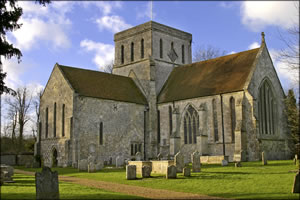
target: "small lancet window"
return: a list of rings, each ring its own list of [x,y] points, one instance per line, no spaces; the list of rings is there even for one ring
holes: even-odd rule
[[[157,141],[159,145],[160,143],[161,134],[160,131],[160,110],[158,110],[157,113]]]
[[[131,61],[134,61],[134,43],[132,41],[131,46]]]
[[[141,59],[145,58],[144,57],[144,39],[142,39],[141,42]]]
[[[236,120],[235,105],[235,100],[232,96],[230,99],[230,107],[231,123],[231,132],[232,142],[236,141],[235,140],[235,134]]]
[[[56,137],[56,101],[54,104],[53,120],[53,137]]]
[[[199,126],[199,116],[196,110],[190,105],[187,110],[184,116],[184,143],[187,144],[196,144],[197,142],[197,138]]]
[[[182,45],[182,63],[185,63],[185,58],[184,45]]]
[[[124,64],[124,47],[125,46],[121,45],[121,64]]]
[[[103,145],[103,122],[100,122],[99,127],[99,144],[102,145]]]
[[[65,135],[65,104],[63,104],[62,107],[62,137],[66,136]]]
[[[161,38],[160,41],[160,58],[163,58],[163,42]]]
[[[212,101],[212,105],[213,119],[214,135],[214,140],[216,143],[219,139],[218,134],[218,123],[217,114],[216,101],[214,98]]]
[[[46,121],[45,124],[45,138],[48,138],[48,126],[49,128],[48,121],[48,106],[46,109],[46,115],[45,113],[46,117],[45,115],[46,120],[44,121]]]
[[[172,135],[172,108],[173,107],[169,106],[169,134]]]

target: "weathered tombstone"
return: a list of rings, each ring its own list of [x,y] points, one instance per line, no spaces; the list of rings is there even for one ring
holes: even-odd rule
[[[0,168],[2,172],[3,171],[6,171],[10,174],[8,175],[12,177],[14,174],[14,168],[12,166],[1,164]]]
[[[8,171],[1,171],[1,177],[2,175],[1,180],[2,178],[3,182],[8,183],[13,183],[14,182]]]
[[[88,173],[92,173],[96,171],[96,167],[94,163],[92,162],[93,163],[89,163],[88,166]]]
[[[181,152],[179,151],[175,156],[174,163],[175,161],[175,165],[177,169],[177,172],[182,172],[183,169],[185,165],[184,162],[184,158]]]
[[[137,152],[135,156],[136,161],[141,161],[142,158],[142,154],[139,152]]]
[[[142,177],[145,178],[149,178],[151,175],[151,167],[149,166],[143,166],[142,169]]]
[[[241,162],[240,163],[239,161],[235,163],[235,167],[242,167]]]
[[[104,162],[102,161],[98,161],[95,165],[95,170],[97,171],[101,170],[104,166]]]
[[[221,165],[224,166],[228,166],[228,161],[224,159],[224,160],[221,161]]]
[[[88,169],[88,164],[87,159],[83,159],[79,161],[78,164],[78,170],[81,171],[87,171]]]
[[[293,186],[292,193],[300,193],[300,184],[299,171],[298,172],[295,177]]]
[[[173,165],[169,166],[168,166],[167,170],[166,177],[168,179],[176,178],[177,176],[176,172],[177,174],[177,168]]]
[[[124,165],[124,160],[122,156],[117,156],[116,159],[116,167],[120,167]]]
[[[48,167],[43,167],[42,172],[37,172],[35,173],[36,193],[36,199],[59,199],[59,188],[58,175],[57,171],[52,172],[50,168]]]
[[[191,173],[191,169],[188,167],[184,167],[183,170],[183,175],[186,177],[190,177]]]
[[[267,165],[267,157],[265,152],[262,152],[262,165]]]
[[[296,153],[295,156],[293,160],[295,165],[297,165],[298,157],[298,155]]]
[[[160,152],[157,156],[157,160],[162,160],[162,156],[163,157],[161,153]]]
[[[136,179],[136,166],[134,165],[127,165],[126,168],[126,179],[128,180],[132,180]]]
[[[201,170],[200,155],[198,151],[197,151],[193,153],[192,156],[192,168],[193,172],[200,172]]]
[[[126,164],[124,165],[128,165],[128,163],[129,159],[125,159],[124,163]]]
[[[92,155],[89,155],[87,161],[88,164],[92,163],[96,163],[96,157]]]

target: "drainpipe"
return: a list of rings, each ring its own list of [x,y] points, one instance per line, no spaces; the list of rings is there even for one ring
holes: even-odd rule
[[[222,126],[222,136],[223,140],[222,138],[223,142],[223,153],[225,159],[225,144],[224,129],[224,124],[223,109],[223,98],[221,94],[220,93],[221,103],[221,112]]]

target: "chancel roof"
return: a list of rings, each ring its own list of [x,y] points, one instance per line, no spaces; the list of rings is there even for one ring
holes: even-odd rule
[[[208,60],[177,67],[174,68],[160,93],[158,97],[158,103],[162,103],[175,101],[193,98],[213,95],[243,90],[258,52],[259,48],[250,50]]]
[[[83,69],[66,66],[61,65],[57,64],[57,65],[61,70],[64,76],[70,84],[75,91],[77,93],[83,96],[104,99],[135,103],[147,105],[147,101],[144,96],[131,78],[102,72]]]

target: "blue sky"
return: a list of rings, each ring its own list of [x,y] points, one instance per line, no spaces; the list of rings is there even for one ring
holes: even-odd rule
[[[21,50],[23,54],[22,61],[19,65],[15,59],[4,60],[4,69],[8,74],[6,81],[7,85],[15,89],[20,86],[27,85],[31,88],[35,89],[44,87],[56,62],[60,64],[95,70],[103,70],[103,66],[114,58],[114,47],[113,36],[116,32],[150,21],[150,1],[131,1],[127,2],[109,1],[97,1],[93,2],[71,1],[64,2],[54,1],[45,7],[30,1],[22,1],[18,4],[23,8],[23,15],[20,21],[23,25],[19,30],[8,34],[8,40]],[[297,82],[291,78],[293,74],[284,68],[284,63],[275,60],[274,54],[285,47],[279,36],[279,32],[283,33],[295,23],[299,24],[295,2],[285,2],[273,1],[262,2],[258,1],[244,2],[226,2],[216,1],[212,2],[202,1],[153,1],[153,11],[154,21],[191,33],[193,37],[193,51],[199,45],[211,45],[231,53],[242,51],[257,47],[261,40],[261,32],[264,31],[266,36],[266,42],[284,89],[297,86]]]

